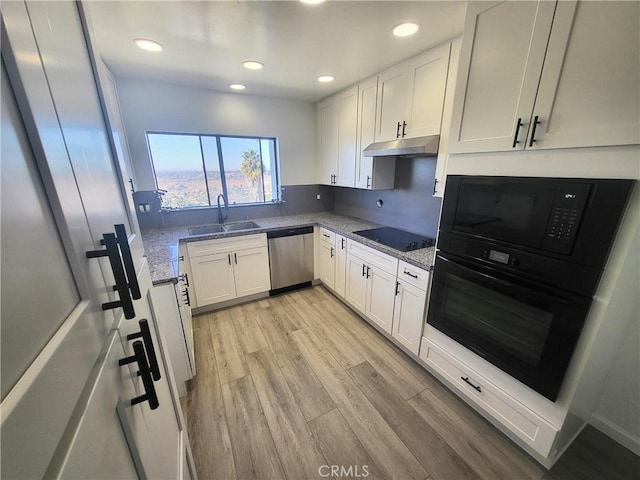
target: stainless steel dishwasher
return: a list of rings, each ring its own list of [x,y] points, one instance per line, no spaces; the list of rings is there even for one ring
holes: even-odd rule
[[[269,294],[274,295],[287,291],[311,285],[314,275],[313,226],[284,229],[267,232],[270,265],[271,285],[272,289]]]

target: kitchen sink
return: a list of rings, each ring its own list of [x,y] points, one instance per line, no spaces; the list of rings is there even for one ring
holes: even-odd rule
[[[231,231],[243,230],[259,228],[261,227],[253,221],[245,221],[243,222],[238,222],[226,224],[223,225],[223,229],[228,232]]]
[[[224,232],[223,226],[219,224],[214,224],[210,225],[189,227],[188,230],[189,235],[199,235]]]

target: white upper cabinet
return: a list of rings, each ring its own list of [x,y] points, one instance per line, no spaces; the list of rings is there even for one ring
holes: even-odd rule
[[[392,140],[400,137],[402,132],[402,123],[404,118],[407,93],[408,63],[406,63],[379,74],[378,79],[377,106],[377,112],[375,136],[375,141],[378,142]]]
[[[616,145],[640,143],[639,76],[638,50],[639,4],[635,2],[540,2],[469,3],[460,62],[461,68],[456,88],[449,149],[451,153],[506,151],[529,149]]]
[[[356,164],[356,147],[358,108],[358,90],[357,86],[345,91],[318,104],[318,118],[320,146],[320,184],[335,185],[351,187],[355,186]]]
[[[530,133],[526,147],[534,149],[635,144],[640,143],[640,2],[579,2],[558,2],[533,115],[540,120],[532,146]]]
[[[376,141],[385,141],[400,138],[410,138],[428,135],[439,135],[441,124],[449,61],[450,43],[427,52],[405,63],[380,74],[378,78]]]
[[[355,188],[375,190],[382,189],[393,189],[395,181],[395,158],[389,158],[379,159],[362,155],[362,150],[375,141],[376,119],[376,106],[378,86],[378,78],[374,77],[358,85],[358,121],[356,155],[357,155]]]
[[[409,138],[440,134],[448,70],[451,44],[449,43],[432,50],[408,62],[408,86],[407,91],[408,97],[403,122],[407,122],[405,128],[403,124],[402,136]]]

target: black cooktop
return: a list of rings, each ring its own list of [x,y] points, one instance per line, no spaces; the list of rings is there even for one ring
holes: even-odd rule
[[[435,245],[435,240],[431,238],[391,227],[382,227],[371,229],[352,232],[374,241],[404,252],[429,247]]]

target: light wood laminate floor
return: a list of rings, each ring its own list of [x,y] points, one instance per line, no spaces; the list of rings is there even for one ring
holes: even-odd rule
[[[281,479],[298,480],[329,477],[332,465],[343,467],[333,478],[468,480],[478,479],[569,480],[587,479],[604,480],[640,478],[639,458],[595,430],[588,427],[551,472],[544,469],[408,357],[321,286],[306,289],[194,317],[194,332],[197,375],[191,382],[184,407],[187,414],[188,431],[199,479]]]

